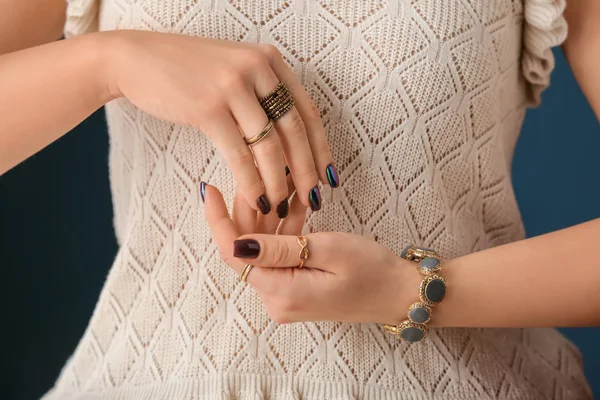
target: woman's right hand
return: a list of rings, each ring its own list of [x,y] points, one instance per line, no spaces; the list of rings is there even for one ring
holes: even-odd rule
[[[126,97],[136,106],[154,117],[195,128],[211,139],[228,163],[244,197],[252,208],[265,214],[276,208],[283,218],[288,210],[277,206],[286,200],[288,193],[286,181],[285,166],[289,167],[299,199],[306,206],[316,211],[321,208],[318,181],[327,182],[334,188],[339,183],[318,111],[309,96],[274,46],[208,39],[182,35],[137,31],[114,31],[101,33],[107,37],[111,62],[110,73],[111,91],[115,97]],[[277,120],[274,131],[250,149],[242,137],[250,138],[260,132],[267,124],[268,119],[258,100],[276,87],[280,80],[286,85],[295,100],[295,107]]]

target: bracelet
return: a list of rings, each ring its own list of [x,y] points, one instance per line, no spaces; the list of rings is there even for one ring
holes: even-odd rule
[[[417,269],[424,277],[419,288],[419,297],[420,301],[412,304],[409,308],[407,313],[408,319],[397,325],[384,325],[384,329],[388,332],[395,335],[399,339],[409,342],[419,342],[426,338],[428,333],[428,328],[427,323],[431,320],[432,312],[432,308],[441,302],[445,296],[447,287],[446,282],[439,274],[443,267],[442,261],[436,251],[430,249],[417,247],[414,245],[410,245],[403,250],[400,257],[417,263]]]

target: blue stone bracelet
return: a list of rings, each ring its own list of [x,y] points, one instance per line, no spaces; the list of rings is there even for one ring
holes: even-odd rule
[[[424,248],[419,248],[414,245],[410,245],[403,250],[400,257],[417,263],[417,269],[424,277],[419,288],[419,294],[420,302],[413,303],[410,307],[407,313],[408,319],[396,326],[392,325],[384,325],[384,329],[398,337],[400,339],[409,342],[419,342],[426,338],[428,333],[428,328],[427,323],[431,320],[432,312],[432,308],[441,302],[445,296],[447,287],[446,282],[439,274],[443,266],[439,256],[435,250]]]

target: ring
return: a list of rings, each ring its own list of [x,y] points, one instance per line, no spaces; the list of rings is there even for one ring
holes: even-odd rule
[[[240,276],[240,281],[245,282],[247,282],[247,277],[254,265],[250,264],[246,264]]]
[[[300,263],[298,267],[299,268],[303,268],[304,264],[307,260],[309,256],[309,251],[307,247],[308,245],[308,241],[306,237],[307,236],[300,235],[297,237],[297,241],[301,248],[299,254]]]
[[[258,143],[259,142],[263,139],[270,133],[274,126],[274,122],[273,120],[269,120],[267,124],[262,130],[261,132],[256,135],[252,137],[247,139],[245,137],[245,143],[249,146],[251,146]]]
[[[279,82],[275,89],[259,100],[261,106],[271,121],[275,121],[281,117],[291,109],[294,105],[293,97],[285,85],[281,82]]]

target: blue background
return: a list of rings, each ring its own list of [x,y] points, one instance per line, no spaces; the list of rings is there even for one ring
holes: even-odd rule
[[[0,296],[2,308],[2,320],[8,323],[1,325],[3,349],[0,394],[6,399],[37,399],[50,387],[84,331],[117,248],[112,227],[112,216],[107,167],[107,139],[103,112],[98,111],[71,133],[0,178],[0,254],[2,277]],[[551,88],[544,93],[542,107],[529,112],[516,150],[514,164],[514,184],[528,235],[533,236],[583,222],[600,216],[600,167],[597,155],[600,148],[600,126],[577,86],[561,53],[557,52],[557,64]],[[600,396],[600,328],[563,330],[584,353],[587,375],[596,395]]]

